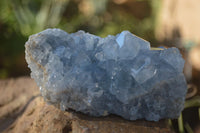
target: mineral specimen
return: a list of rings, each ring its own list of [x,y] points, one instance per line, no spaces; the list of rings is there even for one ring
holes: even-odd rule
[[[129,120],[144,119],[152,121],[157,121],[163,118],[177,118],[182,110],[184,105],[186,90],[186,82],[183,73],[184,62],[177,48],[171,48],[160,50],[150,50],[150,43],[134,35],[127,31],[125,31],[115,36],[110,35],[105,38],[101,38],[83,31],[79,31],[75,33],[69,34],[59,29],[48,29],[37,34],[30,36],[25,45],[26,49],[26,59],[31,70],[31,77],[34,78],[40,88],[42,95],[47,102],[60,107],[63,111],[69,109],[93,116],[105,116],[109,114],[115,114]]]

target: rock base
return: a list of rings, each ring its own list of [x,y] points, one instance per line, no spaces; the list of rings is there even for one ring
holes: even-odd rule
[[[145,132],[152,133],[158,133],[160,132],[165,133],[169,133],[173,132],[166,124],[165,119],[158,122],[151,122],[143,120],[129,121],[117,116],[98,117],[92,117],[71,111],[62,111],[58,109],[51,105],[46,104],[43,99],[39,94],[38,88],[33,80],[27,77],[23,77],[18,79],[2,80],[0,82],[0,94],[4,94],[0,98],[0,132],[9,133],[71,133],[141,133]]]

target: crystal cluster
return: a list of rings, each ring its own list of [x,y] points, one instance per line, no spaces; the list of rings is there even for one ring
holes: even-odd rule
[[[150,43],[134,35],[127,31],[125,31],[115,36],[110,35],[105,38],[101,38],[83,31],[79,31],[75,33],[69,34],[59,29],[47,29],[37,34],[30,36],[25,45],[26,49],[26,60],[31,71],[31,77],[34,78],[41,91],[42,95],[47,102],[59,107],[63,110],[67,110],[69,109],[93,116],[105,116],[111,114],[115,114],[129,120],[144,119],[152,121],[157,121],[163,118],[177,118],[184,107],[184,103],[186,91],[186,82],[183,73],[184,61],[177,48],[171,48],[160,50],[150,50]]]

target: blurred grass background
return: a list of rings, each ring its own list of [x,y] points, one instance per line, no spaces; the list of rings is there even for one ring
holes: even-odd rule
[[[37,33],[47,28],[60,28],[70,33],[82,30],[103,37],[105,37],[110,34],[114,35],[124,30],[128,30],[134,34],[143,38],[151,43],[151,46],[175,46],[179,48],[186,62],[185,65],[184,71],[187,81],[192,84],[191,90],[197,90],[189,97],[186,101],[186,107],[178,121],[174,120],[170,122],[175,131],[183,133],[184,132],[191,132],[200,133],[200,127],[200,100],[199,94],[200,84],[200,32],[199,27],[200,19],[199,14],[200,10],[199,6],[200,2],[199,0],[148,0],[0,0],[0,79],[29,75],[30,71],[27,67],[24,56],[24,45],[30,35]]]
[[[160,6],[161,0],[155,0],[152,1],[148,0],[132,0],[128,1],[124,0],[33,0],[1,0],[0,3],[0,78],[17,77],[15,76],[27,75],[30,73],[25,62],[24,57],[24,45],[30,35],[41,31],[47,28],[60,28],[68,32],[75,32],[79,30],[84,30],[93,34],[103,37],[105,37],[109,34],[116,34],[124,30],[128,30],[137,35],[149,41],[153,44],[156,44],[157,42],[155,38],[155,29],[158,11]]]

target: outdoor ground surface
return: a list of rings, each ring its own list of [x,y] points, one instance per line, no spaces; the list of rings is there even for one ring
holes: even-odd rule
[[[100,117],[98,118],[92,117],[71,111],[69,112],[66,111],[64,112],[58,109],[51,105],[47,105],[43,100],[35,83],[34,80],[28,77],[22,77],[14,79],[0,80],[0,95],[1,93],[0,102],[0,132],[9,133],[33,133],[37,132],[48,133],[147,133],[174,133],[167,125],[165,119],[158,122],[150,122],[142,120],[133,121],[129,121],[117,116]]]

